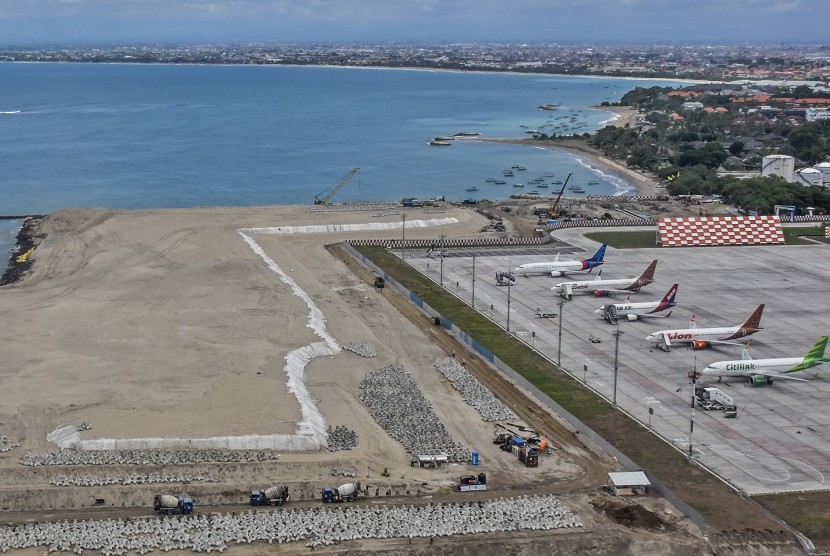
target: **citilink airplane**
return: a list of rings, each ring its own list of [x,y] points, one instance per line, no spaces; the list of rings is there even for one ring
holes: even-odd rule
[[[803,371],[830,361],[824,355],[829,336],[822,336],[804,357],[758,359],[752,360],[746,347],[742,353],[743,360],[727,361],[720,361],[712,363],[702,370],[701,375],[706,376],[718,376],[718,383],[724,377],[747,377],[751,385],[773,384],[773,378],[779,378],[805,382],[805,379],[792,376],[788,374]]]

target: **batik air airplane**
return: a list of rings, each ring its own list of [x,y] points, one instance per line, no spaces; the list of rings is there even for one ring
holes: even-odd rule
[[[739,326],[711,328],[698,328],[695,323],[693,314],[692,321],[692,327],[687,329],[676,329],[655,331],[644,339],[665,351],[670,351],[672,344],[689,344],[692,349],[696,350],[708,348],[713,344],[732,345],[743,345],[738,342],[731,341],[753,334],[761,329],[759,325],[765,304],[760,304],[746,322]]]
[[[614,293],[624,293],[637,292],[640,288],[653,282],[655,269],[657,264],[657,260],[653,260],[641,276],[636,278],[632,277],[623,279],[601,280],[601,270],[597,280],[581,281],[561,282],[550,288],[556,293],[570,300],[574,293],[591,293],[597,296],[602,296]]]
[[[714,362],[701,371],[703,376],[718,376],[718,383],[724,377],[747,377],[751,385],[772,384],[774,378],[779,378],[805,382],[806,379],[790,376],[788,374],[805,370],[830,361],[824,355],[829,336],[822,336],[804,357],[760,359],[754,360],[750,357],[748,349],[744,348],[742,360]]]
[[[525,276],[533,274],[548,275],[555,277],[560,277],[569,272],[579,272],[586,271],[590,273],[593,269],[603,264],[603,260],[607,245],[603,243],[594,255],[588,259],[560,261],[558,252],[553,261],[548,262],[530,263],[526,263],[519,266],[514,270],[514,273]]]
[[[631,303],[628,298],[624,303],[608,304],[602,306],[593,312],[600,315],[612,325],[618,319],[623,318],[628,321],[635,321],[647,317],[656,317],[663,318],[671,316],[671,311],[664,315],[656,314],[676,306],[675,300],[679,284],[674,284],[664,296],[661,300],[646,302]]]

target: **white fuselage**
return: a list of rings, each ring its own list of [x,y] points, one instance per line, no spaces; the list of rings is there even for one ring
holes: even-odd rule
[[[721,341],[729,339],[739,332],[740,327],[734,326],[732,327],[706,328],[697,328],[670,330],[664,330],[655,332],[646,337],[647,341],[656,343],[661,341],[664,337],[673,343],[690,343],[697,340],[706,341]]]
[[[549,275],[554,272],[562,274],[569,272],[577,272],[587,270],[581,261],[550,261],[552,262],[529,263],[523,264],[517,267],[514,272],[521,275]]]
[[[702,370],[702,375],[728,376],[737,376],[742,377],[758,375],[774,375],[788,370],[803,362],[804,357],[796,357],[792,358],[776,358],[752,360],[744,360],[722,361],[712,363]]]
[[[581,293],[612,289],[617,290],[629,288],[638,280],[635,278],[629,278],[627,279],[598,280],[562,282],[555,285],[552,289],[555,292],[560,294],[565,290],[567,285],[570,285],[570,289],[574,293],[582,292]]]
[[[625,303],[604,305],[593,312],[600,315],[605,315],[608,307],[613,306],[616,313],[620,315],[646,315],[656,310],[662,302],[658,301],[652,302]],[[666,308],[669,308],[668,304]]]

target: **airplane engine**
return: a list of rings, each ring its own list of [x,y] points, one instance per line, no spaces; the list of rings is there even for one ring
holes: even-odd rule
[[[710,343],[706,341],[700,340],[693,340],[690,345],[691,349],[696,350],[701,350],[710,347]]]
[[[639,320],[639,316],[635,314],[626,314],[626,320],[631,322]]]
[[[600,297],[608,295],[608,292],[601,290],[600,291],[599,289],[594,291],[594,296],[596,297]]]
[[[551,271],[550,273],[551,277],[561,277],[565,275],[565,273],[561,271]]]

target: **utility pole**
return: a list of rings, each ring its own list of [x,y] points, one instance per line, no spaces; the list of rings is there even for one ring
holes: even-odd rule
[[[619,337],[625,333],[619,330],[619,322],[617,322],[617,328],[612,334],[615,338],[614,370],[613,391],[613,407],[617,407],[617,390],[618,368]]]
[[[402,243],[401,247],[402,255],[402,260],[405,261],[405,253],[406,255],[405,246],[405,227],[406,217],[407,215],[405,211],[401,213],[402,221]]]
[[[561,366],[561,358],[562,336],[563,310],[565,301],[561,296],[557,303],[559,310],[558,336],[558,345],[557,366]]]
[[[475,311],[475,284],[476,256],[473,252],[472,259],[472,291],[471,306]]]
[[[691,462],[693,458],[693,449],[692,438],[694,426],[695,408],[696,403],[695,386],[698,375],[696,368],[696,352],[694,355],[694,368],[689,375],[692,385],[690,425],[688,446],[688,460]]]

